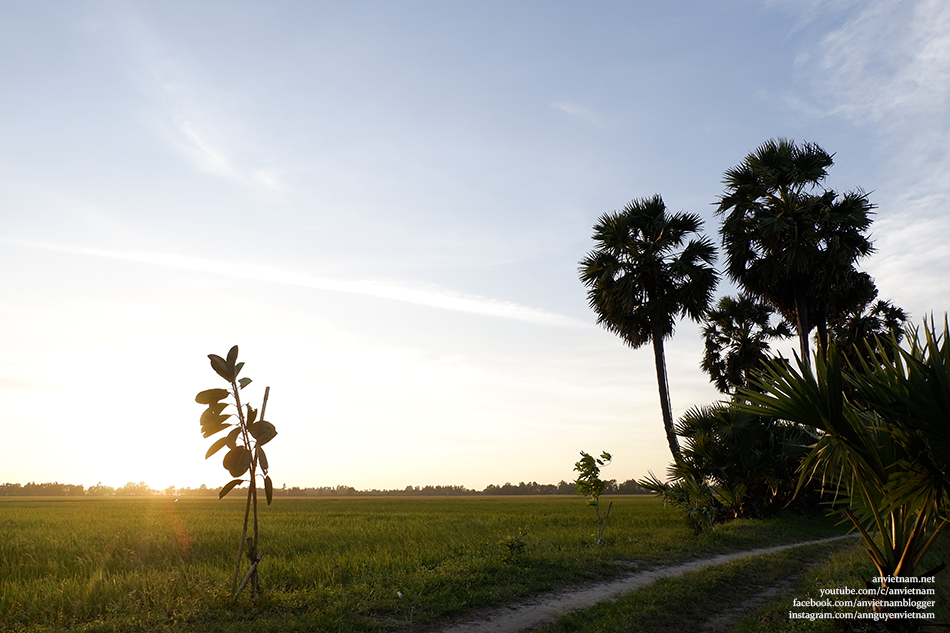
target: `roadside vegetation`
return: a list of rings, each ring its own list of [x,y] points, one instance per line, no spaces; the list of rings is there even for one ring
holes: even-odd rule
[[[271,631],[397,631],[412,625],[436,622],[478,606],[494,605],[575,582],[612,578],[627,571],[728,552],[842,534],[842,528],[819,516],[793,515],[779,519],[735,521],[694,537],[673,511],[650,496],[617,496],[603,545],[597,545],[590,509],[574,497],[516,497],[333,499],[284,499],[265,509],[260,532],[269,545],[267,565],[260,577],[261,596],[230,603],[230,574],[233,570],[233,526],[241,523],[245,504],[240,500],[151,498],[113,499],[0,499],[0,523],[5,537],[0,541],[0,629],[26,633],[73,631]],[[509,548],[511,539],[519,539],[523,546]]]
[[[869,621],[826,619],[806,620],[789,618],[789,612],[833,613],[844,609],[793,606],[793,600],[823,599],[820,590],[842,587],[864,587],[864,579],[876,573],[861,545],[849,540],[799,547],[776,553],[736,560],[725,564],[658,580],[642,589],[567,615],[548,625],[536,629],[535,633],[838,633],[844,631],[872,631]],[[928,611],[935,615],[934,622],[950,622],[950,579],[945,577],[934,584],[936,606]],[[924,563],[934,566],[941,561],[950,559],[950,539],[944,538],[931,550]],[[856,610],[870,612],[866,607]]]
[[[719,617],[742,606],[766,587],[781,582],[786,578],[804,573],[810,562],[837,550],[853,548],[853,542],[845,541],[797,548],[775,553],[742,559],[673,577],[660,578],[645,588],[564,616],[553,623],[538,629],[537,633],[691,633],[714,629],[713,622]],[[723,621],[721,631],[731,630],[731,623]]]
[[[820,597],[820,589],[832,589],[843,586],[862,587],[864,580],[875,574],[873,564],[862,547],[855,547],[847,550],[835,552],[826,558],[818,565],[808,568],[793,587],[776,596],[766,604],[745,615],[735,625],[734,633],[836,633],[845,628],[832,620],[821,620],[809,621],[789,618],[788,612],[803,609],[792,605],[794,599],[804,600]],[[927,599],[934,599],[936,605],[930,610],[934,615],[933,623],[944,623],[944,625],[927,627],[925,622],[922,631],[945,631],[950,620],[950,578],[946,574],[936,575],[936,584],[926,586],[935,588],[936,595]],[[924,564],[933,567],[944,561],[950,560],[950,539],[945,534],[937,542],[924,559]]]

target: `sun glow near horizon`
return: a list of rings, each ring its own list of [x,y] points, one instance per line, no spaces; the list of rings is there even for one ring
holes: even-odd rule
[[[637,379],[630,374],[628,350],[610,349],[619,374],[606,380],[593,369],[603,361],[576,355],[585,346],[585,328],[539,327],[517,319],[496,321],[523,331],[520,342],[491,346],[492,337],[464,342],[452,332],[434,332],[445,326],[436,309],[378,297],[353,298],[387,310],[388,327],[414,333],[400,343],[381,330],[372,335],[335,326],[329,318],[314,318],[310,300],[348,311],[339,298],[315,290],[301,306],[299,293],[280,284],[269,284],[270,304],[248,303],[219,329],[215,319],[231,290],[188,289],[188,273],[168,266],[150,274],[180,286],[175,306],[149,300],[147,289],[116,304],[88,296],[75,305],[70,328],[51,331],[45,325],[67,295],[42,304],[33,323],[57,355],[48,357],[43,373],[25,377],[22,393],[42,388],[50,410],[68,412],[69,422],[59,434],[59,453],[31,429],[41,427],[47,414],[31,408],[31,398],[9,400],[24,407],[17,416],[27,422],[14,439],[23,450],[13,458],[13,472],[29,472],[27,480],[52,480],[88,486],[101,482],[114,488],[144,480],[151,488],[217,486],[230,480],[219,455],[203,458],[213,439],[201,438],[198,421],[202,407],[193,401],[198,390],[224,385],[208,364],[207,353],[225,354],[232,343],[239,343],[246,376],[254,380],[244,394],[258,407],[265,385],[272,388],[267,417],[278,426],[279,436],[267,447],[275,484],[397,489],[410,485],[461,485],[471,488],[521,481],[552,483],[570,479],[578,450],[600,450],[579,444],[572,430],[579,423],[603,433],[627,432],[630,413],[611,404],[620,392],[627,400],[638,383],[643,406],[656,407],[655,386],[649,373]],[[665,466],[665,455],[651,464],[643,453],[613,450],[619,456],[617,475],[622,481]],[[419,339],[432,335],[447,336],[455,345],[442,350],[418,348]],[[115,344],[91,347],[77,343],[94,331],[108,331]],[[68,463],[78,458],[82,465],[73,476],[62,475],[48,464]],[[483,471],[485,462],[509,462],[494,475]],[[489,316],[460,313],[462,323],[478,323]],[[38,469],[30,455],[45,454],[47,465]],[[61,253],[65,265],[78,255]],[[640,361],[651,363],[650,354],[638,354]],[[562,456],[552,465],[550,450]],[[590,407],[600,400],[607,408]],[[522,356],[533,349],[534,359]]]

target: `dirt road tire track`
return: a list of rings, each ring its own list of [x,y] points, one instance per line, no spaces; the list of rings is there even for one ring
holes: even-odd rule
[[[477,610],[447,623],[415,629],[419,633],[521,633],[550,622],[571,611],[589,607],[595,604],[641,588],[660,578],[674,576],[742,558],[763,555],[798,547],[831,542],[854,536],[849,535],[730,553],[680,564],[626,574],[613,580],[595,584],[569,587],[520,600],[503,606]]]

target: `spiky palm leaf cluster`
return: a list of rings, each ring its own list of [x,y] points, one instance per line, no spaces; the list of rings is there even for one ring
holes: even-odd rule
[[[753,413],[789,420],[815,429],[821,435],[803,465],[802,481],[817,477],[847,504],[846,514],[864,538],[865,547],[881,576],[912,576],[936,537],[950,525],[950,329],[945,321],[942,334],[937,332],[932,321],[923,331],[908,329],[908,347],[902,347],[895,336],[864,344],[867,352],[849,372],[843,371],[837,349],[833,345],[826,354],[815,355],[813,367],[799,360],[796,366],[774,363],[758,382],[761,392],[745,389],[742,394],[749,402],[739,406]]]
[[[773,310],[770,306],[747,295],[741,295],[737,297],[725,296],[708,312],[703,329],[704,351],[701,366],[721,393],[733,393],[737,387],[748,387],[750,374],[759,368],[769,356],[771,339],[786,338],[792,336],[792,331],[784,320],[772,325]]]
[[[702,318],[711,299],[718,278],[714,268],[715,248],[708,236],[696,237],[704,224],[698,215],[687,213],[669,213],[661,197],[634,199],[620,211],[603,214],[595,225],[593,238],[597,245],[579,265],[581,281],[588,287],[589,306],[598,314],[598,324],[621,337],[631,347],[637,348],[651,341],[657,332],[665,339],[673,334],[677,320],[684,316],[696,321]]]
[[[875,250],[866,234],[870,225],[873,207],[864,191],[858,189],[841,194],[822,186],[834,158],[815,143],[798,144],[786,139],[773,139],[761,145],[737,166],[727,171],[723,181],[726,188],[716,212],[724,217],[721,232],[726,259],[726,274],[745,291],[770,303],[798,330],[802,357],[808,359],[808,335],[816,327],[822,344],[826,343],[826,324],[830,317],[866,301],[874,292],[874,283],[867,274],[856,270],[855,263]]]

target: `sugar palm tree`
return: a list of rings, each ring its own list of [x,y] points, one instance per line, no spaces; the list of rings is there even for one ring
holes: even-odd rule
[[[808,340],[811,330],[817,327],[822,348],[826,343],[825,324],[834,313],[864,301],[873,290],[871,278],[853,268],[857,260],[874,251],[865,233],[870,225],[873,206],[861,189],[840,195],[821,186],[833,161],[831,155],[817,145],[809,143],[798,145],[786,138],[765,142],[724,175],[725,192],[716,212],[724,217],[721,232],[728,276],[745,291],[770,303],[798,330],[801,359],[810,359]]]
[[[707,309],[719,276],[714,269],[715,247],[707,237],[697,235],[703,223],[697,214],[669,213],[661,197],[655,194],[652,198],[634,199],[621,210],[601,215],[594,227],[595,248],[579,264],[580,279],[588,289],[589,306],[598,314],[597,323],[617,335],[633,349],[652,341],[664,428],[674,460],[679,459],[679,448],[673,424],[663,342],[673,334],[677,320],[683,316],[699,322]]]
[[[829,323],[829,336],[836,343],[841,355],[841,361],[845,371],[859,365],[859,357],[867,362],[871,360],[873,348],[864,343],[873,341],[875,337],[882,338],[893,337],[898,344],[902,341],[904,328],[908,325],[908,315],[903,309],[886,300],[873,301],[876,294],[872,299],[840,315]]]
[[[772,307],[744,294],[736,297],[726,296],[721,298],[716,306],[707,313],[703,330],[705,350],[701,366],[721,393],[731,393],[738,387],[747,387],[750,373],[759,368],[768,355],[770,339],[792,337],[792,331],[784,320],[773,326],[771,320],[773,313]]]

